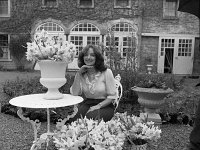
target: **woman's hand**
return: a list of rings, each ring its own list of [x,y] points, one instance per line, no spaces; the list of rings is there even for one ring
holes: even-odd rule
[[[87,113],[91,112],[95,110],[97,110],[101,108],[100,105],[96,105],[91,107],[90,108],[87,112]]]
[[[86,72],[88,71],[86,70],[93,68],[94,66],[83,65],[79,70],[80,75],[81,75]]]

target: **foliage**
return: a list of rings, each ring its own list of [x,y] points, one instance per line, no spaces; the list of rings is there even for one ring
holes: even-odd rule
[[[137,77],[135,85],[136,86],[144,88],[158,88],[165,89],[170,88],[174,90],[179,89],[180,87],[180,83],[176,81],[174,75],[159,74],[139,74]]]
[[[119,41],[116,41],[114,33],[111,28],[111,30],[108,30],[106,37],[106,45],[100,45],[100,47],[102,51],[105,55],[105,63],[113,70],[123,70],[127,69],[128,70],[132,70],[136,71],[137,69],[137,65],[136,61],[137,57],[137,39],[133,33],[130,34],[133,34],[129,37],[127,37],[127,45],[126,49],[122,49],[119,45],[117,47],[117,42]]]
[[[168,97],[164,100],[166,101],[164,105],[160,108],[161,116],[164,121],[169,123],[173,123],[186,124],[193,125],[193,122],[195,118],[195,113],[197,109],[198,103],[200,99],[200,95],[199,90],[200,92],[200,87],[198,86],[190,86],[197,83],[195,82],[198,80],[188,79],[184,79],[184,78],[180,81],[183,82],[183,83],[187,81],[184,80],[188,80],[187,83],[182,85],[180,90],[178,90],[173,93],[168,95]]]
[[[74,58],[76,50],[76,46],[72,43],[64,40],[63,37],[59,36],[59,34],[56,38],[56,36],[52,37],[49,35],[48,36],[48,32],[43,29],[41,32],[35,34],[34,36],[34,40],[32,43],[28,42],[27,45],[27,53],[26,51],[27,60],[33,61],[44,60],[45,60],[64,61],[68,63],[72,62]]]
[[[142,145],[149,142],[155,142],[160,138],[161,130],[157,127],[159,126],[154,126],[154,122],[147,122],[145,118],[138,117],[133,115],[127,115],[126,111],[125,113],[116,113],[114,117],[114,121],[115,119],[118,120],[121,124],[121,129],[125,135],[130,144],[135,145]]]
[[[25,46],[28,39],[30,39],[30,35],[28,34],[19,34],[18,36],[14,38],[14,37],[11,38],[10,49],[12,56],[15,58],[16,62],[15,62],[17,65],[17,69],[20,70],[24,70],[25,65],[23,57],[24,59],[25,55],[26,49],[24,46]]]

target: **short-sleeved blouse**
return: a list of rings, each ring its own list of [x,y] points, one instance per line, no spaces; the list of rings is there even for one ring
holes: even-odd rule
[[[74,88],[73,89],[77,90],[76,93],[79,93],[80,96],[83,92],[86,98],[97,99],[105,99],[107,98],[112,99],[116,99],[117,93],[115,85],[115,80],[112,71],[109,69],[105,70],[107,71],[97,73],[94,80],[90,82],[88,78],[87,74],[85,74],[82,76],[78,75],[80,76],[80,84],[76,85],[78,86]],[[72,88],[70,88],[71,95],[72,94],[73,94]]]

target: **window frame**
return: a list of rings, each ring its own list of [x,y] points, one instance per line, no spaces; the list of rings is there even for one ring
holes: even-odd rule
[[[86,6],[80,5],[80,1],[82,0],[77,0],[78,8],[94,8],[94,0],[91,0],[92,4],[91,6]]]
[[[166,11],[165,7],[166,7],[167,0],[163,0],[163,19],[178,19],[177,15],[178,7],[178,0],[174,0],[175,4],[175,16],[170,16],[166,15]]]
[[[8,1],[8,13],[6,14],[0,14],[0,17],[10,17],[11,15],[11,11],[10,6],[11,8],[10,0],[6,0]]]
[[[124,57],[124,53],[127,53],[122,49],[128,48],[128,46],[123,45],[125,41],[124,42],[124,38],[128,38],[135,37],[137,40],[138,43],[137,30],[137,29],[129,23],[126,22],[119,22],[111,26],[109,30],[113,30],[111,31],[114,32],[114,38],[118,39],[119,40],[114,42],[119,44],[117,45],[115,45],[118,51],[119,52],[120,52],[122,58],[125,59],[126,59],[127,55],[125,56]],[[122,29],[124,30],[122,31],[112,31],[115,30],[118,25],[119,30],[120,29]],[[106,37],[105,35],[105,38],[104,45],[108,46],[107,44]],[[121,24],[123,23],[123,26],[124,28],[121,27]],[[128,29],[126,30],[128,31],[125,30],[123,29]],[[129,30],[131,29],[132,31]]]
[[[97,38],[98,36],[99,40],[99,43],[103,42],[102,41],[102,36],[100,32],[100,30],[97,26],[92,23],[86,22],[82,23],[79,23],[75,25],[71,28],[70,33],[68,36],[68,40],[71,41],[71,37],[73,36],[76,37],[74,36],[78,37],[82,37],[82,45],[77,45],[79,46],[75,45],[78,47],[81,47],[82,48],[86,46],[88,42],[88,37],[92,37]],[[79,30],[81,27],[82,29],[85,28],[87,29],[87,31],[74,31],[77,29]],[[80,49],[77,49],[78,53],[75,57],[77,58],[79,55]],[[95,28],[95,31],[89,31],[89,29],[88,31],[89,27],[90,29]],[[87,24],[87,27],[83,26],[86,24]]]
[[[56,5],[55,6],[49,5],[51,6],[45,5],[45,1],[47,0],[42,0],[42,7],[44,8],[48,7],[49,8],[57,8],[59,4],[59,0],[56,0]]]
[[[131,8],[131,0],[128,0],[128,5],[126,6],[118,6],[117,4],[117,0],[114,0],[114,8]]]
[[[7,48],[8,58],[3,59],[1,58],[0,57],[0,62],[3,61],[12,61],[11,56],[10,49],[9,44],[10,46],[10,34],[2,33],[0,31],[0,35],[7,35],[8,37],[8,44]]]

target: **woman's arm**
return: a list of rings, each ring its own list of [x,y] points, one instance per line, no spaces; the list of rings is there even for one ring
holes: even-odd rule
[[[88,69],[92,68],[92,66],[83,65],[78,71],[75,76],[74,82],[73,83],[70,89],[70,93],[73,95],[78,96],[76,95],[81,95],[82,93],[82,85],[81,78],[83,78],[83,74],[87,72]]]
[[[70,88],[70,93],[73,95],[77,96],[82,94],[81,78],[81,77],[79,72],[77,72],[75,76],[74,81],[71,87]]]

